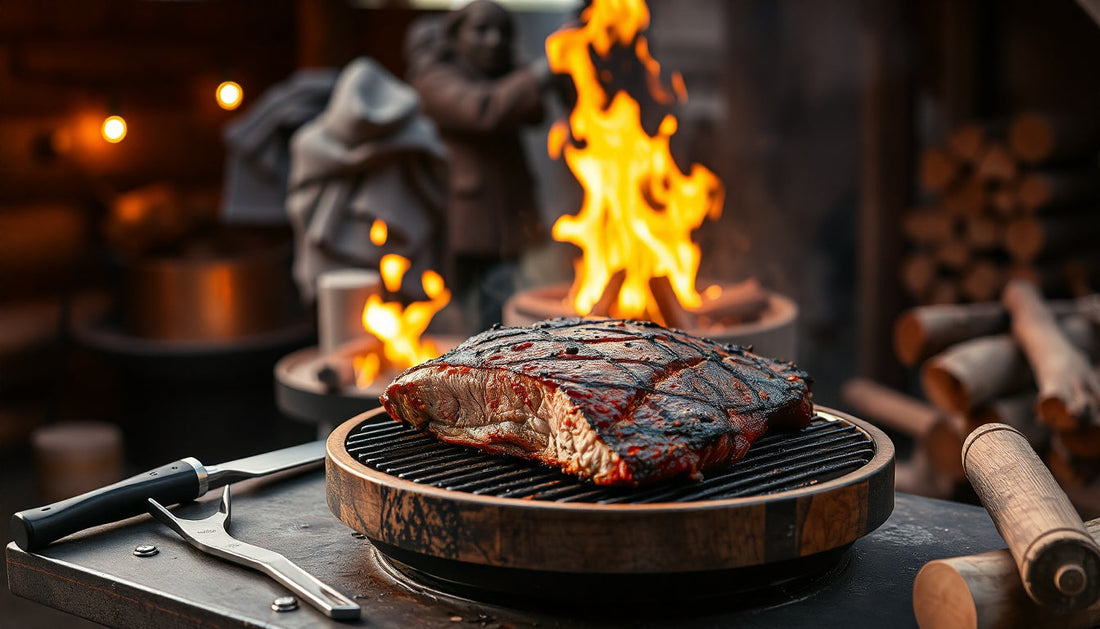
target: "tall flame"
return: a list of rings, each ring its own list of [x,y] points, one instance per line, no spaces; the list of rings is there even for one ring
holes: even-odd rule
[[[648,89],[656,102],[666,104],[685,97],[682,78],[673,74],[671,94],[660,84],[659,65],[651,56],[643,32],[649,22],[649,12],[643,0],[596,0],[582,13],[582,26],[557,32],[547,39],[546,50],[553,72],[570,74],[576,87],[577,100],[568,120],[556,123],[549,132],[548,147],[551,157],[564,159],[585,190],[584,202],[578,214],[561,216],[551,230],[554,239],[574,243],[582,250],[572,291],[575,312],[589,315],[617,273],[623,280],[610,314],[619,317],[661,319],[649,280],[666,276],[679,303],[688,308],[700,306],[701,298],[694,285],[700,259],[700,249],[690,237],[706,218],[717,219],[722,212],[723,186],[712,172],[695,163],[686,176],[672,160],[668,141],[677,129],[677,119],[667,114],[652,137],[642,128],[639,102],[621,89],[610,101],[599,72],[593,63],[592,52],[606,59],[614,47],[631,47],[646,73]]]
[[[440,274],[428,269],[421,274],[421,285],[429,301],[417,301],[404,306],[400,301],[385,301],[381,295],[369,295],[362,314],[362,322],[365,329],[381,341],[383,355],[387,364],[397,370],[404,369],[439,356],[440,352],[433,341],[422,337],[433,317],[449,303],[451,295]],[[408,259],[396,254],[387,254],[380,260],[379,269],[386,290],[390,292],[398,291],[411,264]],[[382,361],[376,353],[355,357],[353,364],[358,387],[365,387],[371,384],[382,368]],[[380,246],[385,243],[387,230],[383,221],[376,221],[371,230],[371,241]]]

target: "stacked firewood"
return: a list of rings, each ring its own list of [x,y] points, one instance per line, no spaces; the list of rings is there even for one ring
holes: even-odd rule
[[[1100,517],[1100,373],[1094,365],[1100,361],[1100,293],[1069,300],[1044,300],[1035,286],[1026,280],[1014,279],[1005,286],[1000,301],[957,305],[927,305],[910,309],[897,320],[894,335],[895,353],[904,365],[920,368],[920,381],[927,403],[864,380],[848,382],[843,393],[848,406],[866,418],[913,439],[913,457],[898,466],[898,490],[939,497],[951,497],[964,493],[968,484],[961,463],[961,447],[967,435],[980,425],[996,421],[1017,428],[1038,452],[1084,517]]]
[[[925,204],[903,216],[902,231],[911,248],[901,264],[900,279],[907,293],[918,304],[977,302],[995,299],[1009,278],[1026,278],[1039,286],[1045,294],[1082,295],[1091,291],[1091,283],[1100,277],[1100,247],[1095,247],[1100,230],[1100,166],[1096,160],[1100,147],[1100,118],[1083,119],[1051,114],[1025,113],[1006,121],[966,124],[951,131],[943,145],[926,150],[920,158],[918,178]]]

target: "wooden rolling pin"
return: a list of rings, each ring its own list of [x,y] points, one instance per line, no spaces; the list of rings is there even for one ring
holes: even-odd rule
[[[1100,547],[1087,532],[1081,519],[1060,487],[1021,433],[1007,425],[996,423],[982,426],[973,431],[964,443],[962,453],[963,469],[1008,546],[1016,562],[1025,590],[1034,601],[1052,610],[1065,613],[1087,608],[1100,598]]]
[[[914,614],[921,629],[1080,629],[1100,624],[1100,601],[1081,611],[1064,614],[1053,612],[1036,604],[1026,595],[1014,558],[1008,549],[979,554],[935,560],[927,563],[916,576],[913,589]],[[1095,540],[1100,536],[1100,518],[1086,523],[1085,527]]]

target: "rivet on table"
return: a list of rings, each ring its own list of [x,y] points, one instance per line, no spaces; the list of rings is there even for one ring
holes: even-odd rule
[[[282,597],[275,598],[271,605],[271,609],[277,612],[285,612],[295,610],[298,606],[298,602],[296,598],[292,596],[282,596]]]
[[[132,553],[134,556],[141,557],[150,557],[159,553],[159,549],[155,545],[147,544],[141,544],[133,548]]]

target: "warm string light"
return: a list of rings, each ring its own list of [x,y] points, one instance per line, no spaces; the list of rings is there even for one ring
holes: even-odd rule
[[[107,142],[114,143],[121,142],[125,137],[127,133],[127,125],[125,120],[121,116],[113,115],[105,119],[101,126],[101,135]]]
[[[243,91],[241,87],[238,83],[231,81],[224,81],[216,88],[216,100],[221,108],[227,110],[234,110],[240,105],[243,99]]]

